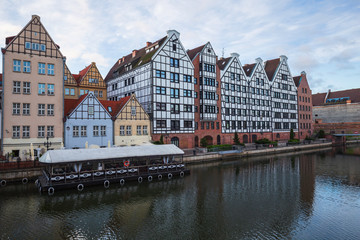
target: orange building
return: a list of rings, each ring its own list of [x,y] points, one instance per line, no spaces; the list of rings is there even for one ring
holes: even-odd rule
[[[72,74],[66,65],[64,69],[64,84],[65,88],[64,93],[64,99],[78,99],[82,95],[86,94],[90,91],[94,92],[94,95],[100,100],[106,100],[107,96],[106,91],[106,85],[97,67],[95,62],[92,62],[91,64],[79,72],[79,74]]]

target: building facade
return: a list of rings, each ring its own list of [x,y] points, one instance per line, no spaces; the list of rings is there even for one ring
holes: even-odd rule
[[[299,124],[298,122],[299,132],[299,137],[300,139],[304,139],[307,137],[311,137],[313,133],[313,125],[312,112],[313,108],[312,101],[312,92],[309,85],[306,77],[306,73],[303,71],[300,76],[296,76],[293,78],[296,86],[297,86],[298,98],[298,116]]]
[[[29,158],[30,146],[32,143],[35,149],[44,149],[45,138],[49,136],[49,141],[52,143],[51,148],[60,148],[62,143],[63,129],[63,72],[65,59],[59,49],[42,24],[39,16],[33,15],[28,24],[15,36],[6,38],[6,46],[2,48],[3,60],[3,94],[2,141],[1,143],[3,155],[11,154],[14,157],[19,157],[22,159]]]

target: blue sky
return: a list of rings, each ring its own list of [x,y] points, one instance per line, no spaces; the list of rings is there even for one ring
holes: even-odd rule
[[[233,52],[239,53],[242,64],[253,63],[258,56],[265,61],[283,55],[287,55],[292,75],[299,75],[302,70],[306,71],[313,93],[328,91],[330,87],[332,91],[346,89],[359,88],[360,64],[360,1],[356,0],[297,1],[281,0],[181,0],[157,0],[147,1],[143,0],[129,1],[125,0],[115,1],[106,0],[102,1],[89,0],[55,1],[48,0],[16,1],[0,0],[0,36],[3,40],[1,47],[5,47],[5,37],[17,34],[31,18],[32,13],[39,15],[42,22],[67,59],[67,63],[71,71],[76,74],[87,65],[95,61],[104,78],[116,60],[136,49],[142,48],[147,41],[155,41],[166,35],[167,29],[175,29],[180,32],[180,39],[186,49],[191,49],[210,41],[218,55],[227,57]]]

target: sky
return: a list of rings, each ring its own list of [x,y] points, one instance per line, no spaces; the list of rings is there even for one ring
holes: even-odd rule
[[[191,49],[210,42],[219,57],[228,57],[232,52],[240,53],[240,60],[243,65],[254,63],[257,57],[261,57],[264,61],[277,58],[281,55],[287,55],[292,76],[300,75],[301,71],[305,71],[313,93],[359,88],[360,64],[360,0],[326,0],[322,1],[308,0],[220,0],[133,0],[104,0],[100,1],[92,0],[31,0],[0,0],[0,36],[3,40],[0,46],[5,48],[5,38],[19,33],[30,20],[33,14],[39,15],[43,24],[54,41],[61,47],[61,52],[67,57],[67,65],[72,73],[76,74],[91,62],[95,61],[104,79],[112,66],[119,58],[145,46],[146,41],[153,42],[165,36],[167,30],[174,29],[180,32],[180,39],[185,49]]]

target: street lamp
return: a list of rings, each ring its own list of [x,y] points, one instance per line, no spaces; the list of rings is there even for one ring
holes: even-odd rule
[[[47,134],[46,141],[45,143],[44,141],[44,146],[45,146],[47,150],[47,152],[52,143],[49,141],[49,138]]]

